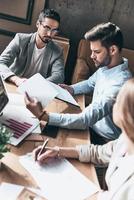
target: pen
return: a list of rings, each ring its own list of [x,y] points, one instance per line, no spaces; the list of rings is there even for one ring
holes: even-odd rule
[[[26,97],[28,101],[33,102],[34,101],[33,98],[30,97],[27,91],[25,91],[25,97]]]
[[[49,140],[49,138],[47,138],[44,142],[37,156],[38,157],[41,155],[45,148]],[[37,159],[36,157],[35,161]]]

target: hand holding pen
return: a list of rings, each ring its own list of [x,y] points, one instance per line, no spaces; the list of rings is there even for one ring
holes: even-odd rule
[[[35,161],[38,160],[38,159],[45,150],[47,144],[49,140],[49,138],[48,138],[44,141],[43,145],[36,149],[35,150],[34,155],[35,153]]]
[[[48,144],[49,139],[46,139],[43,144],[43,145],[36,148],[33,152],[35,159],[36,162],[37,160],[40,164],[49,162],[49,160],[53,158],[58,156],[58,151],[57,147],[49,147],[45,146]]]

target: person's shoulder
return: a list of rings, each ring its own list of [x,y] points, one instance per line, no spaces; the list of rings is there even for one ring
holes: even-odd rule
[[[16,33],[15,37],[20,39],[21,40],[30,39],[33,35],[33,33]]]

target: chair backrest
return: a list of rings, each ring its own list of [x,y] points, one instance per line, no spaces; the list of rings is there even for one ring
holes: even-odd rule
[[[56,36],[53,40],[60,46],[63,48],[64,63],[64,67],[66,64],[66,63],[69,51],[70,46],[69,39],[67,38]]]
[[[123,49],[122,53],[124,57],[128,59],[129,68],[133,75],[134,75],[134,50],[123,48]]]
[[[88,77],[92,75],[96,70],[96,68],[91,58],[90,57],[91,52],[90,48],[90,44],[88,40],[82,39],[81,39],[78,46],[77,55],[76,63],[74,68],[74,72],[72,78],[72,84],[79,82],[83,80],[88,79]]]

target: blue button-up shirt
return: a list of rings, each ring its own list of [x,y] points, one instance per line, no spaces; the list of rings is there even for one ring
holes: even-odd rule
[[[128,63],[127,59],[124,58],[124,62],[121,64],[112,68],[104,67],[100,68],[87,80],[72,85],[74,92],[75,95],[80,94],[85,94],[89,93],[93,90],[93,96],[92,103],[88,106],[79,114],[62,114],[50,113],[49,116],[49,124],[63,127],[71,129],[85,129],[89,127],[91,127],[95,132],[104,137],[108,139],[117,139],[120,133],[120,129],[115,126],[112,119],[112,108],[115,101],[115,97],[116,97],[120,89],[125,82],[127,80],[132,77],[132,76],[128,68]]]

